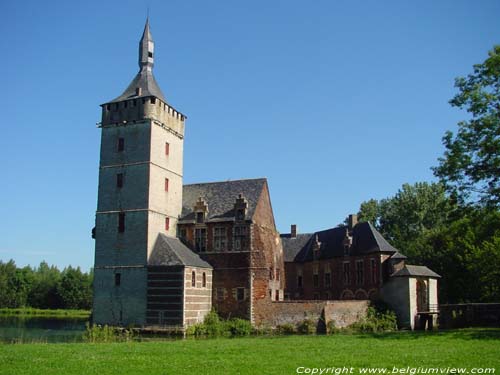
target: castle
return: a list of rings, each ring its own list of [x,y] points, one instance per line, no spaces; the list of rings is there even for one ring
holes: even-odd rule
[[[168,103],[153,75],[154,57],[154,44],[147,20],[139,46],[139,72],[121,95],[102,106],[98,201],[94,234],[95,242],[93,321],[98,324],[146,327],[183,328],[201,321],[213,307],[222,317],[239,317],[248,319],[255,325],[275,325],[311,317],[324,320],[334,319],[338,326],[347,325],[362,316],[370,299],[383,299],[395,309],[401,326],[413,328],[421,316],[436,316],[438,275],[425,267],[406,265],[404,255],[390,245],[370,223],[357,223],[355,215],[350,215],[348,225],[308,234],[297,233],[297,225],[292,225],[290,234],[280,235],[276,229],[267,180],[265,178],[183,185],[183,143],[186,116]]]

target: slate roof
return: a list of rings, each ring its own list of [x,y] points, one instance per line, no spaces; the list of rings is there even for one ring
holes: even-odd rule
[[[158,98],[166,103],[166,100],[160,88],[153,75],[152,71],[146,69],[142,69],[135,77],[123,93],[119,96],[108,103],[112,103],[126,100],[130,99],[134,99],[153,96]],[[136,88],[141,88],[141,94],[139,97],[136,93]]]
[[[313,260],[312,247],[313,242],[317,236],[318,240],[321,244],[320,250],[319,259],[326,259],[344,256],[344,248],[343,243],[347,229],[346,225],[313,233],[312,234],[298,235],[296,239],[290,238],[290,234],[281,235],[285,257],[285,261],[292,262],[304,262]],[[390,245],[374,227],[368,222],[357,223],[352,232],[353,240],[349,255],[360,255],[378,252],[390,253],[394,254],[399,253],[397,249]]]
[[[284,254],[284,262],[293,262],[296,256],[300,251],[308,242],[313,235],[311,232],[306,234],[297,234],[297,236],[293,238],[288,234],[281,235],[282,242]]]
[[[416,276],[436,278],[441,278],[441,276],[428,268],[429,267],[423,266],[409,265],[405,265],[401,270],[397,271],[391,275],[391,277],[395,277]]]
[[[148,265],[155,266],[179,266],[179,265],[213,269],[211,265],[203,260],[195,253],[186,246],[177,238],[169,237],[162,233],[160,233],[157,238],[151,255],[148,261]]]
[[[399,252],[398,250],[397,252],[392,255],[391,258],[392,259],[407,259],[407,257]]]
[[[246,220],[252,219],[259,199],[267,182],[265,178],[260,178],[256,179],[251,179],[217,182],[183,185],[183,206],[180,221],[191,221],[195,219],[195,215],[193,209],[200,196],[204,199],[208,207],[208,213],[206,221],[221,219],[230,219],[235,217],[234,206],[239,193],[247,200]]]

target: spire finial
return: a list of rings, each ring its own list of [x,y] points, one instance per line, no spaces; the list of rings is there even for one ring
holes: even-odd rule
[[[154,56],[153,58],[154,50],[154,44],[150,30],[149,23],[149,6],[148,8],[148,15],[146,21],[144,30],[139,46],[139,66],[141,70],[146,69],[150,71],[152,70],[154,63]]]

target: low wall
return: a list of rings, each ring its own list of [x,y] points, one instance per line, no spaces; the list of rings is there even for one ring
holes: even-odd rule
[[[267,308],[267,314],[259,321],[260,325],[264,325],[274,327],[285,324],[292,324],[296,325],[306,319],[312,320],[316,322],[318,331],[321,332],[325,330],[325,325],[329,322],[333,320],[336,327],[345,327],[357,321],[366,315],[367,308],[370,301],[359,300],[325,301],[305,300],[303,301],[276,301],[271,303]]]
[[[445,304],[439,306],[440,315],[439,316],[439,327],[444,329],[470,327],[476,326],[491,327],[500,327],[500,303],[468,303],[464,304]]]

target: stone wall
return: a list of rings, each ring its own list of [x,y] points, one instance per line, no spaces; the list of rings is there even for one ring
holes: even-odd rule
[[[477,326],[490,327],[500,327],[500,303],[469,303],[465,304],[445,304],[439,306],[440,313],[439,320],[439,324],[440,328],[448,329],[453,328],[460,328]]]
[[[325,301],[305,300],[303,301],[285,301],[273,302],[264,307],[262,305],[255,317],[255,325],[274,327],[284,324],[298,324],[306,319],[310,319],[317,323],[317,328],[320,332],[325,330],[325,325],[332,320],[335,322],[335,326],[340,328],[345,327],[357,321],[366,316],[369,301],[358,301],[354,300],[336,301]]]

